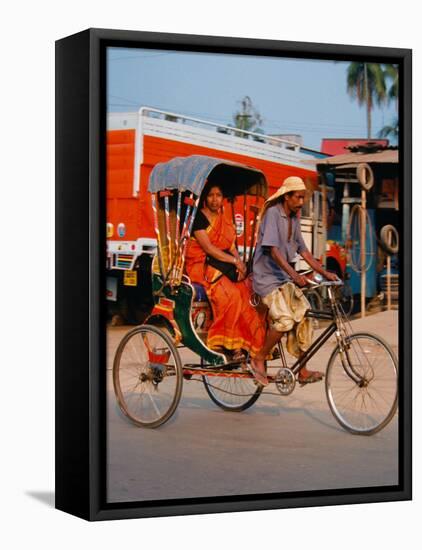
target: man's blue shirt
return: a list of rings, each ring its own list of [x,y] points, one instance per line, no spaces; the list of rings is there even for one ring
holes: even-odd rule
[[[292,230],[290,241],[288,238],[289,219],[281,203],[268,208],[260,225],[253,265],[253,287],[255,292],[261,296],[265,296],[285,282],[291,280],[288,274],[278,266],[278,264],[272,259],[269,250],[265,247],[277,247],[284,258],[290,263],[294,261],[297,254],[300,254],[307,249],[301,233],[300,220],[295,216],[291,217]]]

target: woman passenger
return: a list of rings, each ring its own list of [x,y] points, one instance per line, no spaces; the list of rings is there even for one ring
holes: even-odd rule
[[[186,271],[192,282],[201,284],[205,289],[213,310],[213,322],[209,329],[207,344],[210,349],[232,355],[232,360],[242,360],[244,356],[243,350],[249,353],[252,357],[262,348],[265,337],[265,327],[256,311],[250,303],[250,292],[244,280],[246,276],[246,266],[241,260],[235,245],[236,235],[233,222],[226,217],[223,208],[223,190],[218,184],[208,183],[203,192],[203,207],[198,212],[193,226],[192,235],[187,248],[186,261]],[[235,268],[239,280],[235,283],[215,267],[210,266],[212,259],[228,263],[227,267]],[[207,256],[212,258],[207,263]]]

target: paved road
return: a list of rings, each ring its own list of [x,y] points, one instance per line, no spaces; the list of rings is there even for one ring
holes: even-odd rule
[[[215,406],[208,397],[201,383],[192,381],[184,382],[183,395],[178,409],[170,421],[156,430],[138,428],[130,423],[119,411],[113,394],[110,367],[116,346],[129,327],[108,328],[108,499],[112,502],[172,498],[250,494],[325,489],[378,486],[396,484],[398,479],[398,442],[397,415],[385,429],[371,437],[353,436],[342,429],[330,413],[322,383],[296,389],[291,396],[262,395],[253,407],[241,413],[228,413]],[[382,335],[397,352],[398,312],[382,312],[362,320],[353,321],[354,330],[370,330]],[[311,362],[310,367],[323,370],[333,345],[330,341]]]

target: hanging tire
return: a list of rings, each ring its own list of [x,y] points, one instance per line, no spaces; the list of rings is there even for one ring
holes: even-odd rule
[[[359,163],[356,169],[356,175],[359,182],[363,190],[368,191],[373,187],[374,183],[374,175],[372,170],[368,163]]]
[[[386,253],[390,255],[394,255],[398,253],[399,247],[399,235],[397,230],[392,224],[387,224],[381,228],[380,235],[380,244],[383,249]]]
[[[347,349],[342,352],[338,346],[334,349],[327,366],[325,385],[327,400],[332,413],[341,426],[353,434],[366,435],[372,435],[384,428],[392,419],[397,409],[398,399],[398,369],[397,360],[393,351],[380,337],[367,333],[355,333],[346,339]]]
[[[181,360],[178,352],[170,336],[159,328],[149,325],[142,325],[128,332],[122,340],[116,352],[113,367],[113,382],[116,398],[122,413],[138,426],[150,428],[155,428],[165,423],[174,413],[179,403],[182,391],[183,375]]]

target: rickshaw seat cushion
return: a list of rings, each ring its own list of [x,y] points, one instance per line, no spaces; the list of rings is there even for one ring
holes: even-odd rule
[[[204,287],[198,283],[192,283],[193,286],[195,291],[194,297],[194,301],[208,301],[208,298]]]

